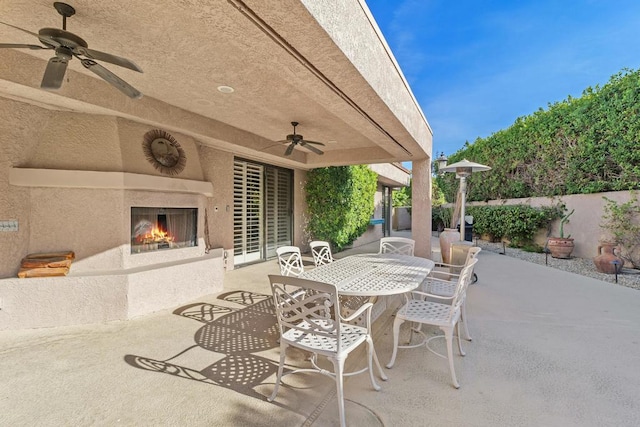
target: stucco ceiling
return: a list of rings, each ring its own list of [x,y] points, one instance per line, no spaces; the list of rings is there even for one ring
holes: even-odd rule
[[[62,88],[54,93],[39,88],[47,60],[53,55],[51,50],[3,49],[0,64],[0,95],[50,108],[119,116],[193,136],[199,142],[272,163],[301,168],[353,163],[375,163],[425,159],[431,151],[431,133],[425,119],[370,18],[366,6],[358,0],[325,3],[324,10],[306,6],[304,0],[150,0],[122,1],[68,0],[77,13],[67,20],[67,29],[87,41],[90,48],[128,58],[145,70],[142,74],[107,63],[102,64],[145,94],[141,100],[130,99],[82,67],[77,59],[71,59]],[[44,27],[62,28],[62,19],[49,0],[7,0],[0,3],[0,21],[35,32]],[[300,149],[287,159],[283,155],[286,146],[276,143],[292,131],[290,121],[299,121],[298,131],[307,139],[325,143],[325,156],[319,156]],[[0,43],[39,43],[32,35],[0,24]],[[234,93],[221,93],[217,88],[222,85],[233,87]]]

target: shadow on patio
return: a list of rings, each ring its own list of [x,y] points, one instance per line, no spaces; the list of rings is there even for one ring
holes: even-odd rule
[[[274,260],[227,273],[224,294],[207,296],[182,307],[125,322],[41,330],[0,333],[0,374],[3,378],[0,393],[0,425],[253,425],[257,426],[286,425],[326,426],[338,424],[333,380],[317,375],[291,375],[273,403],[265,401],[273,389],[279,349],[267,275],[279,272]],[[422,348],[400,350],[394,368],[385,370],[390,381],[380,382],[381,392],[372,391],[366,374],[347,379],[345,388],[348,425],[415,425],[628,426],[640,425],[640,369],[640,293],[635,290],[483,251],[477,269],[480,281],[469,288],[468,313],[473,341],[465,343],[466,357],[456,355],[455,366],[462,387],[456,391],[450,384],[447,363]],[[387,310],[375,324],[376,349],[383,365],[389,360],[392,347],[392,312]],[[302,353],[286,360],[297,365],[307,363]],[[376,251],[376,244],[353,251]]]

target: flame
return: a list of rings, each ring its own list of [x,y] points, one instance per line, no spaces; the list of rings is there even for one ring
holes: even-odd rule
[[[174,237],[169,234],[168,232],[161,229],[156,226],[151,229],[151,231],[145,234],[137,236],[138,240],[144,243],[171,242],[174,240]]]

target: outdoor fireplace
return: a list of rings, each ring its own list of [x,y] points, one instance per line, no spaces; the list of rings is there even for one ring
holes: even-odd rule
[[[168,208],[146,207],[131,207],[131,254],[170,249],[174,249],[197,246],[198,242],[197,235],[198,208]]]

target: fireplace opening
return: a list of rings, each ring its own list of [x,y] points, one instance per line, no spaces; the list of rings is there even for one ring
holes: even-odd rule
[[[144,207],[131,207],[131,254],[153,251],[197,246],[197,208],[166,208]]]

